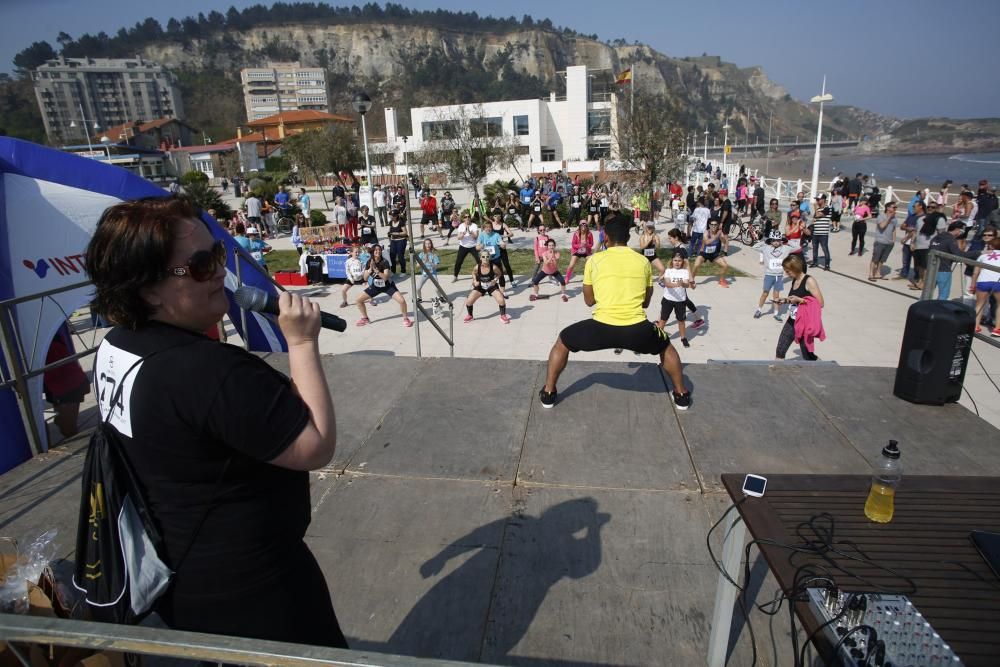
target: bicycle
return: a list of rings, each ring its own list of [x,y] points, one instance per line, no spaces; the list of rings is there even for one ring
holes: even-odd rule
[[[295,222],[291,208],[281,208],[277,214],[276,229],[276,233],[279,235],[290,235]]]
[[[763,237],[763,225],[755,219],[745,223],[741,230],[740,240],[745,245],[751,247],[760,241]]]

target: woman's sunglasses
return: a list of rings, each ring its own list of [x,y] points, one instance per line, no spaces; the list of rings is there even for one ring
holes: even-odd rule
[[[167,274],[179,277],[188,276],[199,282],[207,281],[214,276],[218,267],[226,265],[227,251],[223,241],[217,239],[210,250],[200,250],[194,253],[188,260],[185,266],[168,268]]]

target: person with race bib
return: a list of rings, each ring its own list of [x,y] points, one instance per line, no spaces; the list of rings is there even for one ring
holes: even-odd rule
[[[501,251],[506,245],[502,235],[502,230],[505,224],[498,218],[494,218],[493,222],[479,232],[476,249],[480,254],[480,260],[483,252],[487,253],[489,260],[497,269],[501,288],[505,291],[506,285],[504,279],[501,258]]]
[[[259,230],[255,227],[251,227],[247,229],[248,240],[247,249],[250,254],[257,262],[268,274],[270,273],[264,256],[273,249],[261,239]]]
[[[595,191],[592,189],[588,191],[585,201],[586,217],[586,221],[590,227],[597,229],[600,225],[601,220],[600,215],[600,199]]]
[[[500,262],[507,275],[509,283],[512,287],[518,285],[514,277],[507,249],[507,245],[513,241],[513,234],[510,227],[498,217],[494,217],[492,225],[500,234],[505,241],[500,248]]]
[[[754,249],[759,251],[764,258],[764,273],[762,293],[759,298],[758,305],[752,316],[756,319],[761,317],[764,304],[770,290],[772,294],[773,310],[773,318],[779,321],[783,318],[780,311],[780,299],[783,288],[784,272],[783,262],[792,252],[791,248],[785,244],[781,232],[776,229],[772,229],[768,236],[767,241],[756,244]]]
[[[572,231],[573,226],[578,224],[581,220],[581,214],[586,202],[584,195],[580,191],[580,187],[576,184],[573,189],[573,193],[568,197],[569,215],[566,225],[566,232]]]
[[[502,275],[498,267],[491,257],[489,251],[485,249],[479,253],[479,262],[473,273],[473,285],[465,304],[467,313],[463,320],[467,324],[474,320],[473,310],[474,304],[481,296],[492,296],[499,306],[500,320],[507,325],[511,319],[506,313],[506,302],[503,294]]]
[[[661,301],[660,319],[655,324],[660,330],[664,329],[672,312],[677,320],[682,345],[686,348],[691,346],[686,337],[686,308],[688,301],[686,288],[693,284],[688,270],[685,266],[686,262],[684,254],[676,250],[671,256],[670,267],[664,270],[661,276],[660,283],[664,289]]]
[[[661,260],[657,257],[657,253],[660,247],[660,240],[658,235],[655,231],[655,225],[653,221],[647,221],[644,226],[644,229],[639,238],[639,252],[650,262],[654,269],[655,275],[662,275],[665,269]]]
[[[397,211],[390,212],[390,226],[388,232],[388,236],[390,244],[389,252],[392,272],[396,275],[396,269],[398,265],[401,269],[400,276],[404,277],[407,269],[406,262],[406,246],[408,238],[408,231],[405,222],[400,217]]]
[[[581,222],[576,232],[574,232],[571,242],[571,256],[566,275],[566,283],[571,282],[573,271],[578,261],[582,258],[586,263],[586,258],[591,256],[594,248],[595,240],[587,222]]]
[[[546,238],[544,249],[539,258],[540,266],[534,275],[532,281],[532,293],[529,297],[529,301],[536,301],[539,297],[539,283],[544,279],[548,278],[556,280],[561,285],[561,297],[563,302],[568,302],[568,297],[566,291],[566,282],[558,268],[558,264],[561,254],[556,249],[556,241],[551,238]]]
[[[403,319],[403,325],[408,328],[414,325],[408,316],[408,308],[405,300],[393,281],[389,264],[382,256],[382,247],[376,244],[371,250],[371,255],[362,275],[363,279],[368,282],[368,286],[356,301],[362,318],[355,325],[360,327],[370,324],[365,303],[381,294],[386,294],[399,304]]]
[[[563,197],[563,190],[561,185],[555,190],[551,191],[546,198],[545,203],[551,217],[551,221],[549,226],[553,228],[561,226],[563,225],[558,212],[558,207]]]
[[[788,317],[780,333],[776,349],[776,359],[783,360],[789,348],[795,339],[796,320],[797,312],[808,297],[816,300],[820,308],[824,307],[824,299],[817,282],[815,278],[805,273],[805,263],[800,255],[791,255],[783,261],[783,267],[787,276],[791,279],[788,297],[780,299],[781,303],[789,304]],[[805,337],[800,337],[800,352],[804,360],[814,361],[819,358],[807,349],[807,342]]]
[[[542,255],[545,253],[547,241],[551,238],[548,236],[546,226],[543,224],[538,227],[536,231],[536,236],[533,242],[533,252],[536,263],[532,272],[532,279],[540,271],[542,260]]]
[[[540,192],[536,192],[528,207],[527,219],[525,225],[522,225],[521,230],[524,231],[529,227],[536,227],[541,224],[544,224],[543,215],[543,206],[542,197]]]
[[[466,256],[470,254],[475,255],[477,252],[478,239],[480,232],[478,225],[472,221],[469,211],[463,211],[460,222],[456,229],[458,237],[458,249],[453,270],[453,278],[452,282],[457,282],[458,276]]]
[[[504,209],[505,213],[503,219],[507,224],[520,227],[522,223],[521,207],[518,201],[517,196],[514,192],[510,192]],[[494,219],[495,212],[491,212],[490,220]]]
[[[619,348],[628,349],[638,354],[658,355],[663,372],[670,378],[673,390],[671,395],[677,410],[687,410],[691,403],[690,392],[684,389],[681,361],[665,333],[648,320],[645,312],[654,291],[651,264],[628,247],[631,223],[619,215],[609,219],[605,225],[609,249],[591,258],[586,265],[583,282],[583,295],[586,305],[594,308],[593,317],[568,326],[561,331],[549,354],[545,382],[538,395],[543,408],[553,408],[557,401],[557,382],[566,366],[570,352],[591,351]]]
[[[342,288],[342,301],[339,308],[344,308],[348,306],[347,294],[350,288],[355,285],[365,285],[367,282],[364,276],[364,266],[360,258],[361,248],[357,245],[353,245],[350,250],[349,255],[344,265],[345,275],[345,282]]]
[[[369,209],[367,205],[362,205],[359,211],[358,222],[360,233],[360,244],[368,248],[379,243],[377,233],[377,224],[376,217],[370,214]]]
[[[729,288],[729,284],[726,279],[726,273],[728,269],[728,264],[725,258],[725,247],[728,243],[728,238],[723,234],[719,221],[712,221],[704,237],[704,244],[703,249],[696,259],[692,271],[692,282],[691,289],[697,288],[695,283],[700,266],[706,261],[716,263],[719,267],[719,287]]]

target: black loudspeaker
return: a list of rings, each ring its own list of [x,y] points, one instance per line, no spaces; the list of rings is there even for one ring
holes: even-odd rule
[[[323,283],[326,271],[326,260],[324,256],[320,255],[312,255],[306,258],[306,262],[308,281],[311,284]]]
[[[926,299],[913,304],[908,311],[893,392],[896,397],[915,403],[942,405],[947,402],[957,402],[960,398],[975,327],[975,313],[972,308],[960,303]]]

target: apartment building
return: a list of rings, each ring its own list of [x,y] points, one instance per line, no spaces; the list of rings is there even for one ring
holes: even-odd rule
[[[329,112],[329,104],[325,70],[321,68],[302,68],[298,62],[291,63],[269,63],[263,68],[245,68],[240,71],[248,123],[285,112],[305,110]]]
[[[48,61],[32,72],[34,88],[48,138],[51,143],[83,142],[109,127],[163,118],[178,118],[184,116],[180,95],[174,76],[162,67],[143,59],[67,58],[60,57]]]

